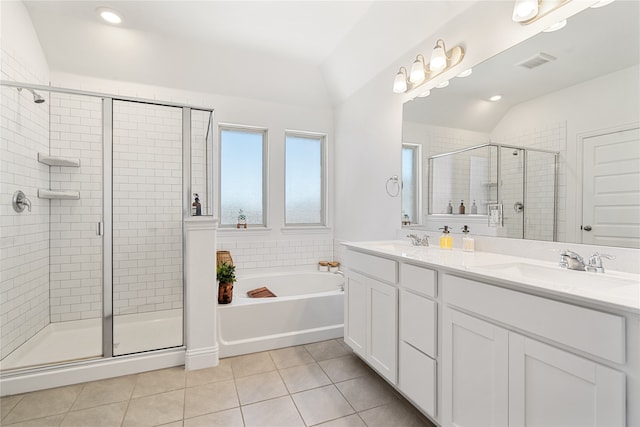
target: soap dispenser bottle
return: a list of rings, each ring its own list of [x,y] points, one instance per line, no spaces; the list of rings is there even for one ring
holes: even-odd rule
[[[453,208],[451,202],[451,201],[450,199],[448,204],[446,213],[449,214],[453,214]]]
[[[469,235],[470,231],[469,227],[465,224],[462,229],[463,235],[462,243],[462,247],[463,251],[468,252],[474,252],[475,250],[475,242],[474,238]]]
[[[194,193],[194,201],[192,204],[192,215],[195,216],[201,216],[201,204],[199,199],[199,195],[196,193]]]
[[[461,203],[459,207],[459,214],[465,214],[465,209],[464,202],[465,201],[461,200]]]
[[[476,201],[474,200],[472,205],[471,207],[471,211],[470,213],[474,215],[478,213],[477,204],[476,206]]]
[[[443,229],[443,233],[440,238],[439,243],[441,249],[445,249],[450,250],[453,248],[453,239],[450,234],[449,227],[445,225]]]

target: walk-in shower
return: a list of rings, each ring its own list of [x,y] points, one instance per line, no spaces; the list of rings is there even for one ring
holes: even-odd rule
[[[487,143],[428,157],[429,185],[429,214],[426,222],[474,219],[481,221],[497,236],[522,238],[553,241],[557,240],[557,185],[558,153],[534,148]],[[488,219],[490,206],[499,207],[499,218]],[[460,217],[462,211],[466,216]],[[485,222],[481,216],[487,217]],[[447,219],[448,214],[453,215]]]
[[[0,113],[2,118],[1,155],[0,286],[0,370],[3,375],[53,365],[108,358],[183,346],[184,276],[184,219],[190,215],[191,193],[199,192],[204,216],[210,213],[212,118],[211,109],[81,91],[2,81]],[[25,100],[24,91],[31,92],[34,102]]]

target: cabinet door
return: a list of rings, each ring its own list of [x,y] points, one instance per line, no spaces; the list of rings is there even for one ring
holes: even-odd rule
[[[436,336],[437,324],[437,304],[433,301],[405,290],[400,291],[399,326],[401,340],[405,341],[422,352],[433,358],[436,357],[437,340]]]
[[[367,279],[367,328],[367,336],[368,340],[367,357],[371,365],[391,382],[395,384],[397,379],[397,288],[372,279]]]
[[[366,341],[367,331],[366,322],[367,318],[366,313],[366,301],[367,297],[366,286],[366,278],[356,273],[350,272],[346,279],[344,297],[345,295],[345,315],[344,330],[345,342],[358,354],[365,359],[366,355]]]
[[[509,423],[513,426],[561,426],[565,427],[600,426],[625,426],[625,377],[623,373],[564,351],[514,333],[509,333],[509,386],[510,394]]]
[[[508,419],[508,331],[496,326],[447,307],[444,311],[443,354],[443,425],[460,427],[469,426],[507,426]]]
[[[436,361],[432,359],[415,348],[403,341],[400,341],[399,348],[399,379],[398,383],[400,390],[408,396],[417,406],[428,414],[435,418],[437,414],[436,396],[437,392],[436,381]]]

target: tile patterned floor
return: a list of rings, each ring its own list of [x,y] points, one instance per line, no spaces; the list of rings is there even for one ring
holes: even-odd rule
[[[394,426],[428,427],[433,426],[367,366],[352,354],[351,350],[339,339],[224,359],[214,368],[191,371],[178,367],[1,398],[0,425],[16,427],[117,427],[158,426],[174,427],[257,426],[323,426],[327,427]]]

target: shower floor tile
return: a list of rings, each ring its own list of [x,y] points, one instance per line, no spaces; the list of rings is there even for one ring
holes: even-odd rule
[[[330,427],[397,426],[415,426],[434,427],[425,417],[403,399],[397,396],[387,384],[353,354],[341,339],[223,359],[217,367],[186,372],[183,367],[179,367],[0,398],[2,427],[17,426],[59,427],[66,426],[160,426],[167,427],[264,426],[325,426]]]

